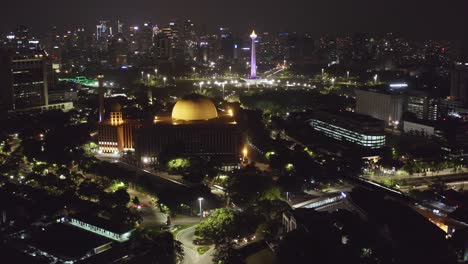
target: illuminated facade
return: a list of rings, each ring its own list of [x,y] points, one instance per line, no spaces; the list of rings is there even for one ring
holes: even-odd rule
[[[256,50],[255,43],[257,36],[254,30],[250,36],[251,40],[252,38],[251,55],[251,73],[250,77],[251,79],[255,79],[257,78],[257,74],[256,57]]]
[[[47,58],[45,53],[41,51],[24,51],[18,52],[8,49],[0,49],[0,107],[10,110],[18,110],[28,108],[44,106],[48,106],[48,84],[52,69],[51,65],[47,62]]]
[[[388,126],[393,126],[399,123],[403,113],[404,107],[405,96],[403,95],[403,91],[391,91],[387,89],[372,89],[355,89],[356,97],[356,112],[360,114],[368,115],[380,120],[387,122]]]
[[[109,114],[109,119],[98,124],[98,139],[99,151],[102,153],[118,153],[127,150],[133,150],[134,148],[133,141],[134,143],[133,135],[136,128],[140,127],[140,123],[136,121],[130,120],[124,120],[120,104],[116,103],[112,105],[111,110]]]
[[[226,111],[226,114],[219,115],[213,103],[207,98],[200,95],[192,94],[178,101],[174,107],[172,112],[172,116],[159,116],[155,117],[153,123],[145,126],[136,131],[135,140],[135,150],[141,161],[145,163],[152,162],[157,162],[160,155],[175,156],[194,156],[203,157],[217,161],[224,164],[234,164],[239,162],[241,156],[242,142],[242,135],[234,118],[232,111]]]
[[[386,138],[384,133],[385,123],[382,121],[366,116],[349,112],[332,113],[323,111],[319,111],[309,121],[312,128],[328,137],[341,141],[352,143],[361,147],[371,149],[376,149],[384,147]]]

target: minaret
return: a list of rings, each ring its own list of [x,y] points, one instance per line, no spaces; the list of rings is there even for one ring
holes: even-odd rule
[[[103,75],[99,75],[97,76],[98,82],[98,88],[99,106],[99,122],[102,122],[104,117],[104,88],[103,81],[104,77]]]
[[[257,66],[256,65],[256,54],[255,45],[255,41],[257,37],[257,36],[254,30],[250,36],[251,40],[252,38],[251,56],[251,73],[250,78],[252,79],[256,79],[257,76],[256,75]]]

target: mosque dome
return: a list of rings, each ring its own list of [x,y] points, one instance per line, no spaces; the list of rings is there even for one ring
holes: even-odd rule
[[[204,96],[197,94],[192,94],[179,100],[175,105],[172,111],[172,118],[178,120],[190,121],[203,120],[207,120],[217,118],[218,116],[217,110],[213,102],[208,98]]]

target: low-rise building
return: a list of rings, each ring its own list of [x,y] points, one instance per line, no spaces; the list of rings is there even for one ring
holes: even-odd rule
[[[385,144],[386,137],[384,133],[385,123],[369,116],[348,112],[339,112],[317,111],[312,119],[309,120],[309,123],[313,129],[333,139],[354,144],[364,148],[375,149],[382,148]]]

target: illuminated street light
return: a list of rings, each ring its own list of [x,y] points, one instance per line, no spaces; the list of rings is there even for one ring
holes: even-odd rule
[[[193,73],[195,73],[196,69],[197,68],[193,67],[192,68]]]
[[[376,73],[373,78],[374,79],[374,83],[377,83],[378,77],[378,76]]]
[[[321,69],[322,75],[323,77],[324,74],[324,68]]]
[[[232,70],[232,66],[229,66],[229,72],[231,75]]]
[[[167,78],[165,77],[163,77],[164,86],[165,85],[166,85]]]
[[[225,94],[225,86],[226,82],[223,82],[221,83],[222,87],[223,98],[224,100]]]
[[[201,197],[199,199],[198,197],[200,212],[200,217],[202,217],[202,201],[205,199]]]
[[[347,79],[349,79],[350,73],[350,71],[347,71],[346,75],[347,73]]]
[[[155,75],[157,75],[158,71],[158,69],[154,69]]]
[[[245,161],[247,159],[248,151],[247,147],[243,147],[245,148],[242,150],[243,157],[243,161]]]
[[[200,93],[202,91],[202,87],[204,84],[204,83],[202,80],[200,83],[199,81]]]

